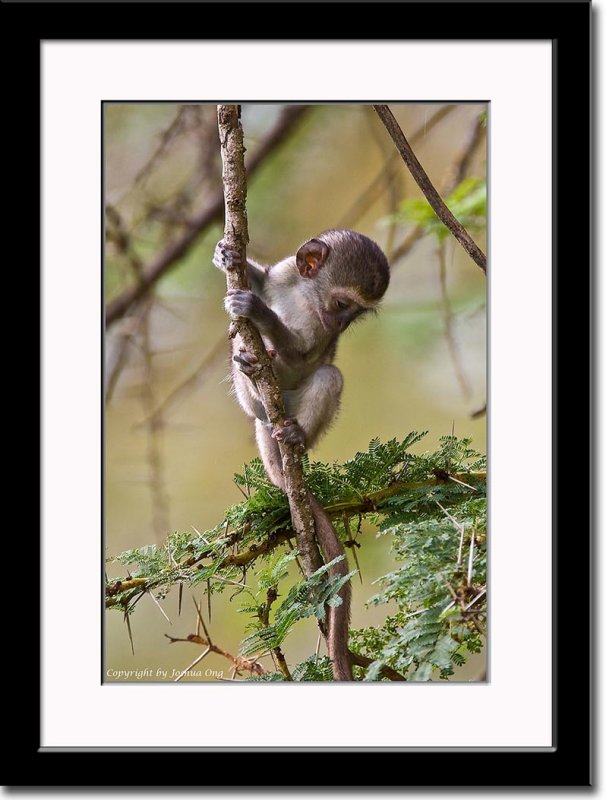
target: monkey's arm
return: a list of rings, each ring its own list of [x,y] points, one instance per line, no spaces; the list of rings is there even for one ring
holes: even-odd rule
[[[241,260],[237,252],[225,247],[222,239],[216,246],[212,261],[217,268],[225,272],[229,269],[233,269],[239,267]],[[247,275],[249,283],[254,292],[261,293],[263,289],[267,275],[267,271],[264,267],[247,258]]]
[[[300,337],[286,327],[274,311],[269,308],[261,298],[252,291],[246,290],[233,289],[228,291],[225,300],[225,308],[232,317],[246,317],[255,324],[262,336],[267,337],[271,342],[276,354],[292,365],[302,360],[304,353],[304,346]]]

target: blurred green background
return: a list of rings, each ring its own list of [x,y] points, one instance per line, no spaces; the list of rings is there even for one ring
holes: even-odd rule
[[[484,407],[486,394],[486,277],[450,236],[445,245],[449,313],[446,314],[435,237],[420,237],[402,258],[397,252],[415,226],[396,213],[402,200],[423,198],[370,105],[327,105],[308,108],[250,179],[248,205],[251,257],[268,264],[294,252],[303,241],[329,227],[351,227],[373,237],[385,250],[392,265],[392,280],[379,314],[348,330],[341,341],[336,362],[346,378],[342,406],[337,422],[311,455],[326,462],[349,459],[375,436],[385,440],[417,429],[430,432],[416,449],[433,450],[441,435],[472,436],[475,449],[486,452],[486,417],[471,415]],[[169,530],[209,529],[222,519],[225,508],[242,498],[231,476],[256,455],[252,426],[230,394],[226,316],[223,310],[224,276],[210,264],[214,248],[223,233],[220,220],[201,231],[190,248],[145,298],[107,328],[106,345],[106,403],[105,544],[107,556],[162,540]],[[107,104],[104,108],[104,152],[106,219],[105,296],[109,302],[134,283],[156,255],[185,233],[189,221],[222,188],[215,105]],[[486,178],[486,136],[478,122],[487,109],[482,105],[392,104],[391,108],[436,187],[446,186],[459,165],[468,177]],[[143,597],[131,619],[134,656],[122,614],[107,612],[105,634],[106,679],[118,670],[153,670],[141,680],[159,680],[155,670],[181,671],[197,656],[196,645],[168,643],[165,633],[180,637],[195,631],[195,612],[189,592],[184,591],[182,615],[177,615],[177,592],[173,590],[162,603],[171,625],[148,595]],[[388,537],[376,539],[371,526],[364,526],[359,557],[363,581],[353,578],[352,627],[380,624],[387,609],[365,607],[365,601],[377,591],[372,582],[393,566]],[[210,629],[216,643],[236,655],[247,619],[236,611],[241,597],[214,596]],[[246,105],[242,114],[247,154],[252,156],[284,112],[283,105]],[[296,664],[316,649],[317,627],[308,619],[284,642],[287,661]],[[212,653],[203,663],[203,681],[229,676],[229,662]],[[483,672],[483,656],[471,660],[457,678],[469,681]],[[124,569],[107,564],[107,577],[124,576]],[[485,231],[473,235],[485,251]],[[445,335],[448,314],[451,342]]]

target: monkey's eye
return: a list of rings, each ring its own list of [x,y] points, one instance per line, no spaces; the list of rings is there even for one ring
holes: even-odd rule
[[[335,302],[336,306],[341,310],[347,310],[350,306],[350,305],[347,301],[336,299]]]

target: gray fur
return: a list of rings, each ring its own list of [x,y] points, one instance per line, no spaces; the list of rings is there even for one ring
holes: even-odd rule
[[[224,301],[229,315],[246,317],[256,325],[268,350],[274,352],[273,368],[282,391],[289,424],[278,431],[271,429],[254,382],[255,362],[251,354],[245,352],[240,338],[235,336],[232,346],[232,378],[235,395],[246,414],[255,419],[257,445],[268,476],[275,485],[284,489],[281,459],[277,439],[302,442],[308,448],[313,446],[330,425],[338,412],[343,385],[342,373],[333,365],[338,338],[350,323],[378,304],[389,284],[389,266],[381,249],[366,236],[349,230],[328,230],[308,241],[298,260],[304,272],[299,271],[296,254],[270,267],[263,267],[251,261],[246,264],[251,291],[231,290]],[[351,586],[347,583],[341,590],[342,605],[329,609],[328,648],[336,680],[353,680],[347,644]],[[327,562],[346,554],[328,515],[315,498],[310,496],[317,538]],[[227,270],[237,266],[238,258],[219,242],[212,262],[220,269]],[[344,558],[331,572],[341,575],[348,574],[347,562]],[[309,254],[311,249],[312,263],[308,268],[302,253]]]

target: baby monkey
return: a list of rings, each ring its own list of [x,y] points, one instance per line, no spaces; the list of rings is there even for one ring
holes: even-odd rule
[[[257,445],[268,476],[275,485],[284,490],[281,457],[277,440],[300,444],[311,449],[330,424],[338,411],[343,385],[342,373],[333,365],[339,337],[352,322],[375,308],[387,289],[389,281],[389,266],[385,255],[376,243],[360,233],[344,229],[325,231],[301,245],[296,254],[268,268],[247,260],[247,273],[251,290],[228,290],[224,307],[233,318],[246,317],[255,324],[273,361],[274,372],[282,392],[287,420],[282,428],[271,428],[254,382],[258,367],[256,357],[245,350],[239,335],[232,340],[232,377],[235,394],[244,412],[255,420]],[[340,591],[342,605],[329,609],[328,630],[328,649],[335,680],[353,680],[348,652],[350,589],[348,582]],[[316,499],[310,495],[317,539],[327,563],[344,553],[344,549],[330,520]],[[239,265],[239,255],[218,242],[212,262],[223,271]],[[333,568],[333,574],[346,575],[348,570],[345,558]]]

